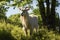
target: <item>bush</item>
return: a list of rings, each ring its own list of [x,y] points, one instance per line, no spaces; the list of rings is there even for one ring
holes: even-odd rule
[[[5,23],[0,23],[0,40],[15,40],[13,36],[12,36],[10,32],[12,30],[11,27],[13,26],[9,27],[11,26],[7,26],[9,25]]]
[[[11,32],[12,35],[15,39],[20,40],[24,39],[25,37],[25,35],[23,31],[20,27],[15,27]]]
[[[55,31],[50,31],[44,28],[40,28],[39,27],[38,32],[33,32],[33,34],[31,35],[25,35],[24,32],[21,27],[16,26],[18,25],[15,26],[11,24],[8,24],[4,22],[2,23],[0,23],[0,40],[56,40],[54,39],[59,40],[60,40],[60,33],[59,35],[55,33],[53,32]]]
[[[25,35],[22,29],[21,27],[20,29],[20,27],[9,24],[7,24],[4,22],[5,23],[0,23],[0,40],[19,40],[24,39]]]
[[[16,40],[14,38],[11,34],[11,33],[4,30],[0,31],[0,40]]]
[[[50,30],[50,32],[46,29],[42,28],[37,31],[39,32],[34,32],[30,39],[33,40],[55,40],[55,35],[52,30],[51,32]]]

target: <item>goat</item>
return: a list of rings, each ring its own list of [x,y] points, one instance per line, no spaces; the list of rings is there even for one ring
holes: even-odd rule
[[[37,32],[38,26],[38,20],[36,15],[29,15],[28,12],[29,8],[27,7],[24,9],[19,9],[23,11],[22,12],[20,18],[21,22],[23,26],[23,28],[27,35],[27,29],[31,30],[30,31],[30,33],[31,35],[34,29],[35,28]]]

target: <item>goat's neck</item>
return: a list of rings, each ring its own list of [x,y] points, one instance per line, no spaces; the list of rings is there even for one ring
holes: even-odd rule
[[[24,16],[24,20],[26,24],[26,26],[29,26],[29,15],[28,14]]]
[[[25,15],[24,18],[26,21],[29,21],[29,15]]]
[[[26,17],[25,15],[25,20],[27,28],[30,28],[31,24],[30,26],[30,22],[29,18],[30,18],[28,14]]]

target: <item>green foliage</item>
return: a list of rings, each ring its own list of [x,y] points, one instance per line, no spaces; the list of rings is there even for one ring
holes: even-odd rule
[[[23,36],[24,36],[24,32],[23,31],[21,27],[20,29],[20,27],[9,24],[7,24],[4,22],[2,23],[0,23],[0,40],[20,40],[22,35]]]
[[[20,14],[14,14],[16,15],[11,15],[8,19],[14,22],[15,22],[19,23],[20,21]]]
[[[37,31],[39,32],[35,32],[28,38],[31,40],[55,40],[55,33],[52,31],[49,32],[47,29],[41,28]]]
[[[5,30],[1,31],[0,32],[0,40],[16,40],[14,38],[10,33],[5,31]]]
[[[37,8],[38,9],[34,9],[33,11],[35,15],[40,15],[39,9]]]
[[[8,21],[12,24],[20,26],[22,26],[21,22],[20,21],[20,14],[14,14],[16,15],[11,15],[8,19]]]
[[[39,26],[42,26],[43,22],[42,24],[42,20],[41,15],[38,15],[38,22]]]
[[[0,40],[15,40],[13,36],[12,36],[10,32],[11,32],[12,28],[12,25],[7,24],[4,22],[5,23],[0,23]]]
[[[25,35],[23,31],[20,27],[15,27],[11,32],[12,35],[15,39],[20,40],[25,37]]]
[[[0,4],[1,6],[0,6],[0,18],[1,20],[0,20],[1,22],[0,22],[0,40],[60,40],[60,34],[58,34],[53,31],[48,30],[46,28],[39,28],[37,32],[33,32],[33,34],[31,35],[29,34],[29,35],[25,35],[24,31],[22,30],[22,27],[20,22],[20,14],[13,15],[9,17],[6,21],[2,19],[6,19],[7,17],[5,15],[6,10],[3,5],[5,5],[6,4],[6,2],[10,2],[10,0],[0,0]],[[12,6],[17,6],[20,7],[20,6],[23,6],[26,5],[28,3],[29,4],[31,2],[31,0],[22,0],[22,1],[19,1],[19,0],[12,0],[13,2]],[[39,15],[39,9],[35,9],[35,10],[33,10],[34,14],[38,16],[38,22],[39,22],[39,25],[42,25],[42,18],[41,18],[41,15]],[[41,0],[41,2],[43,2],[43,0]],[[40,1],[40,0],[39,1]],[[41,26],[42,27],[42,26]],[[28,33],[29,33],[29,32]]]
[[[33,34],[32,35],[28,34],[30,35],[25,35],[25,34],[21,27],[15,26],[11,24],[6,23],[8,24],[5,23],[5,22],[1,23],[0,24],[0,40],[56,40],[54,39],[59,40],[60,40],[60,34],[57,34],[53,32],[55,31],[50,31],[44,28],[39,28],[37,32],[33,32]]]
[[[12,0],[13,2],[13,4],[8,4],[11,6],[18,6],[16,7],[25,6],[27,4],[31,3],[33,1],[31,0]],[[7,1],[9,2],[11,0]]]
[[[5,12],[7,11],[5,7],[2,5],[0,5],[0,19],[4,19],[4,20],[8,18],[5,16],[7,14]]]

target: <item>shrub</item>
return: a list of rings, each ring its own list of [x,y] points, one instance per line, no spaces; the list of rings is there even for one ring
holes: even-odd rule
[[[56,40],[54,39],[59,40],[60,40],[60,33],[59,35],[55,33],[53,32],[55,31],[50,31],[44,28],[39,28],[37,32],[33,32],[33,34],[31,35],[25,35],[24,32],[21,27],[16,26],[18,25],[14,26],[14,25],[3,22],[4,23],[0,23],[0,40]],[[28,31],[28,33],[29,33],[29,32]]]
[[[7,25],[4,21],[3,23],[0,23],[0,40],[21,40],[26,39],[26,37],[21,27],[16,26],[18,25],[15,26],[11,24],[8,23]]]
[[[1,31],[0,29],[0,40],[15,40],[13,36],[12,37],[11,33],[4,30]]]
[[[24,39],[25,37],[25,35],[23,31],[20,27],[15,27],[11,32],[12,35],[15,39],[20,40]]]

